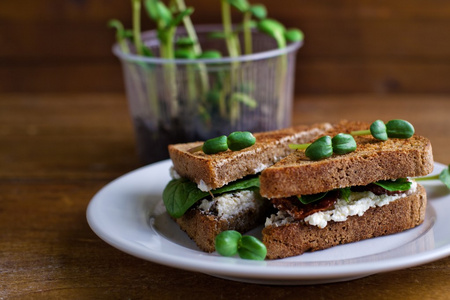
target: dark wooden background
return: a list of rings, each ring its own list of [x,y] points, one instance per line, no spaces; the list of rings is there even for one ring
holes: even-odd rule
[[[279,20],[289,27],[300,27],[306,34],[306,44],[297,54],[296,94],[391,93],[431,93],[440,94],[450,92],[450,1],[444,0],[281,0],[275,1],[261,0],[268,8],[270,16]],[[131,25],[131,8],[129,0],[1,0],[0,5],[0,92],[123,92],[122,74],[118,60],[111,54],[111,46],[114,41],[114,32],[105,25],[110,18],[120,18],[127,26]],[[196,8],[193,18],[195,24],[220,22],[219,0],[186,0],[187,4]],[[151,28],[151,22],[145,21],[144,28]]]

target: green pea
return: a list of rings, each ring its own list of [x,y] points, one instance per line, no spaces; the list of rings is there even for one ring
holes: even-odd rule
[[[414,134],[414,129],[413,125],[408,122],[404,120],[395,119],[386,123],[387,135],[391,138],[409,138],[413,136]]]
[[[204,143],[202,147],[202,151],[206,154],[214,154],[228,150],[227,139],[225,135],[210,139],[204,142]]]
[[[331,137],[329,136],[323,136],[315,141],[305,149],[305,155],[311,159],[312,160],[318,160],[329,157],[333,154],[332,141]]]
[[[379,140],[385,141],[389,138],[388,137],[386,126],[382,120],[376,120],[376,121],[372,123],[370,127],[370,131],[373,137]]]
[[[238,247],[238,253],[240,257],[244,259],[259,260],[264,260],[266,256],[267,252],[266,246],[258,239],[252,236],[243,236],[240,240]]]
[[[227,141],[229,149],[233,151],[237,151],[251,146],[255,144],[256,140],[256,138],[250,132],[246,131],[242,132],[241,131],[237,131],[232,133],[228,136],[228,137]]]
[[[242,236],[239,232],[232,230],[227,230],[229,231],[224,231],[218,234],[215,239],[215,248],[218,253],[223,256],[231,256],[235,255],[238,251],[238,246],[240,239],[241,241]]]
[[[339,134],[333,137],[332,140],[332,148],[334,153],[339,154],[344,154],[352,152],[356,150],[357,146],[356,142],[351,134],[340,133]]]

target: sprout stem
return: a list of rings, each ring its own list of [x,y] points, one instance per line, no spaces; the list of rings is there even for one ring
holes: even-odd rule
[[[136,53],[139,55],[143,55],[142,45],[143,45],[141,37],[140,18],[141,4],[140,0],[132,0],[132,8],[133,6],[132,13],[133,33],[134,41],[136,49]]]
[[[238,52],[236,47],[234,38],[233,37],[232,29],[231,10],[230,4],[225,0],[221,0],[222,8],[222,16],[223,28],[226,42],[229,54],[230,57],[234,57],[238,56],[237,53]]]
[[[251,11],[248,11],[244,13],[243,25],[244,39],[245,54],[251,54],[252,52],[252,45],[251,26],[251,15],[252,17]]]
[[[311,143],[306,143],[304,144],[289,144],[289,148],[292,149],[302,150],[306,149],[310,144],[311,146]]]
[[[190,153],[194,153],[202,150],[203,144],[200,145],[195,147],[194,147],[188,150],[186,150]]]
[[[419,177],[413,179],[416,181],[421,181],[434,180],[438,180],[439,178],[439,174],[435,175],[430,175],[432,176]]]
[[[371,134],[370,130],[360,130],[358,131],[353,131],[349,133],[353,136],[367,135],[370,135]]]
[[[183,23],[185,27],[186,31],[188,35],[194,43],[194,53],[199,56],[202,52],[201,46],[198,40],[198,38],[194,27],[190,17],[186,15],[183,19]],[[178,10],[179,11],[183,11],[186,9],[186,5],[184,1],[185,0],[175,0]]]

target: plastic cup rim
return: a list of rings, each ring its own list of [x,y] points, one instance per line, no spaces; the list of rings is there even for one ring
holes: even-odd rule
[[[290,43],[284,48],[258,52],[246,55],[242,55],[235,57],[210,58],[196,59],[167,59],[156,57],[145,57],[140,55],[123,53],[120,48],[119,44],[115,43],[112,48],[112,52],[123,61],[157,64],[195,64],[197,63],[212,64],[255,61],[260,60],[281,56],[285,54],[291,53],[296,51],[303,45],[303,41],[299,41]],[[151,30],[143,33],[143,36],[148,36],[155,35],[156,30]],[[213,28],[215,26],[205,25],[204,25],[194,27],[197,29]]]

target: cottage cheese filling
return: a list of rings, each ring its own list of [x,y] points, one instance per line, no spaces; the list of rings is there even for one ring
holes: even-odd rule
[[[259,209],[262,205],[264,201],[258,192],[253,191],[249,190],[244,190],[235,192],[223,194],[215,197],[211,200],[205,199],[202,200],[199,205],[199,209],[207,213],[213,213],[219,217],[227,219],[235,216],[242,212],[250,209],[255,210]]]
[[[360,192],[352,192],[348,202],[343,199],[338,199],[334,207],[334,209],[317,212],[306,217],[303,221],[309,224],[321,228],[326,227],[329,221],[340,222],[346,221],[348,217],[356,215],[361,216],[369,209],[375,207],[380,207],[388,204],[396,200],[407,196],[415,192],[417,188],[417,184],[413,179],[411,188],[403,193],[395,195],[376,195],[370,191]],[[279,212],[275,215],[273,215],[266,220],[266,226],[281,226],[293,221],[293,218],[284,212]]]

